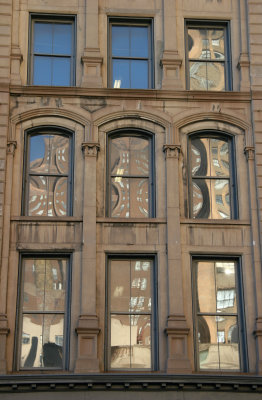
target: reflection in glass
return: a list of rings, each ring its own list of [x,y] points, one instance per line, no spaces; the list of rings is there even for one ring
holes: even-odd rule
[[[110,260],[110,297],[109,301],[110,307],[110,324],[111,328],[110,349],[110,364],[111,368],[134,369],[151,368],[151,274],[152,262],[149,260],[115,259],[117,260]]]
[[[70,138],[60,135],[37,135],[29,137],[30,144],[29,147],[29,161],[28,204],[28,215],[47,216],[63,216],[68,214],[68,189],[69,167],[69,150]]]
[[[235,262],[229,261],[198,261],[196,264],[196,300],[197,322],[197,333],[198,355],[200,369],[231,370],[229,369],[239,370],[240,366],[238,326],[238,311],[236,297]]]
[[[111,217],[149,217],[149,176],[150,164],[149,139],[133,136],[122,136],[114,138],[110,141],[110,162],[111,184]]]
[[[63,348],[64,326],[65,300],[67,265],[67,260],[63,259],[25,259],[23,265],[22,312],[23,316],[22,321],[22,334],[20,360],[20,368],[63,368]]]

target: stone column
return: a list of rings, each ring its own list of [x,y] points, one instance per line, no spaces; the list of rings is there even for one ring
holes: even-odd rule
[[[9,242],[10,240],[10,223],[11,209],[12,187],[13,165],[13,158],[16,147],[16,141],[9,141],[7,144],[6,171],[6,178],[5,197],[4,210],[3,233],[3,242],[2,255],[0,275],[0,374],[6,374],[6,339],[9,332],[7,316],[7,297],[8,275]]]
[[[191,365],[188,356],[188,335],[189,331],[184,313],[183,296],[183,283],[182,272],[181,251],[180,228],[179,186],[179,165],[180,145],[168,144],[163,146],[166,154],[167,193],[167,233],[168,275],[168,290],[169,312],[166,331],[168,338],[168,350],[167,373],[187,373],[192,371]]]
[[[101,67],[103,59],[100,53],[99,42],[98,15],[98,0],[85,0],[85,45],[84,53],[82,57],[83,68],[82,87],[103,87],[102,82]]]
[[[254,147],[250,146],[245,146],[245,152],[248,164],[248,172],[249,194],[250,209],[251,229],[251,239],[253,264],[254,278],[255,282],[256,310],[257,314],[256,319],[256,325],[254,333],[257,341],[257,373],[262,375],[262,282],[261,259],[260,247],[259,226],[259,221],[257,203],[256,195],[255,158],[255,151]]]
[[[239,59],[238,66],[241,75],[240,78],[240,91],[250,91],[250,74],[249,70],[250,64],[248,51],[247,34],[247,29],[248,21],[247,17],[246,0],[239,0],[239,12],[240,16],[239,33],[241,40],[241,51]]]
[[[178,52],[177,45],[177,35],[176,12],[176,3],[172,0],[163,0],[163,15],[164,43],[164,47],[163,56],[161,60],[161,63],[163,70],[162,89],[182,89],[180,74],[180,69],[182,62],[182,60]]]
[[[76,331],[78,335],[78,356],[75,368],[75,372],[80,373],[99,372],[99,362],[97,354],[97,337],[99,333],[98,320],[96,313],[96,159],[100,144],[92,142],[86,142],[82,144],[85,161],[84,172],[84,188],[83,211],[83,236],[82,259],[81,294],[81,313]]]
[[[11,84],[14,84],[21,85],[20,65],[23,59],[20,48],[19,43],[19,25],[20,27],[19,20],[19,0],[15,0],[14,2],[13,0],[12,21],[12,34],[11,57]]]

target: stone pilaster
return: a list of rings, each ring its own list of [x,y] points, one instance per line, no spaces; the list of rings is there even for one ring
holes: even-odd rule
[[[76,330],[78,337],[78,353],[75,368],[75,372],[80,373],[99,372],[99,362],[97,352],[97,338],[100,331],[98,321],[96,314],[96,159],[99,148],[99,144],[94,142],[84,142],[82,146],[85,161],[84,172],[83,230],[82,265],[81,296],[81,312]]]
[[[191,372],[192,368],[188,356],[188,336],[189,330],[184,313],[183,294],[182,264],[181,257],[180,222],[179,191],[179,158],[181,150],[180,145],[172,144],[168,144],[163,146],[166,154],[167,193],[167,237],[168,271],[168,291],[169,313],[167,323],[166,331],[168,339],[168,350],[167,373],[186,373]]]

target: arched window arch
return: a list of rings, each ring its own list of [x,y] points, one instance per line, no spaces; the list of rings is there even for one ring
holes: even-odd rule
[[[221,219],[232,219],[237,218],[236,193],[235,176],[234,148],[233,137],[226,134],[214,131],[203,131],[190,135],[189,140],[189,172],[190,182],[189,186],[190,208],[190,218],[196,218]]]
[[[43,216],[58,217],[71,215],[72,209],[72,133],[63,129],[46,127],[42,127],[37,129],[31,130],[25,135],[25,157],[24,180],[24,190],[23,213],[29,216]]]
[[[107,160],[108,180],[108,204],[107,213],[109,217],[128,218],[141,218],[154,217],[154,177],[153,157],[154,139],[152,134],[134,129],[126,129],[112,133],[108,137],[108,156]]]

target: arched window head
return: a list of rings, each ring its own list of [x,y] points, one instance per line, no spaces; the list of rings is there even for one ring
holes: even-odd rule
[[[152,177],[153,173],[152,156],[153,140],[152,136],[134,131],[125,131],[120,133],[114,134],[109,136],[108,171],[108,215],[112,217],[127,218],[145,218],[154,216],[153,197],[153,191],[152,189],[153,181]]]
[[[71,214],[71,205],[70,196],[72,191],[71,188],[71,135],[54,130],[44,129],[43,130],[28,134],[26,139],[26,157],[25,180],[24,213],[29,216],[42,216],[59,217],[66,216]]]
[[[228,136],[215,134],[212,132],[203,132],[203,133],[191,136],[189,142],[189,151],[190,201],[190,218],[197,218],[220,219],[231,219],[236,218],[236,197],[234,180],[234,155],[232,147],[232,138]]]

